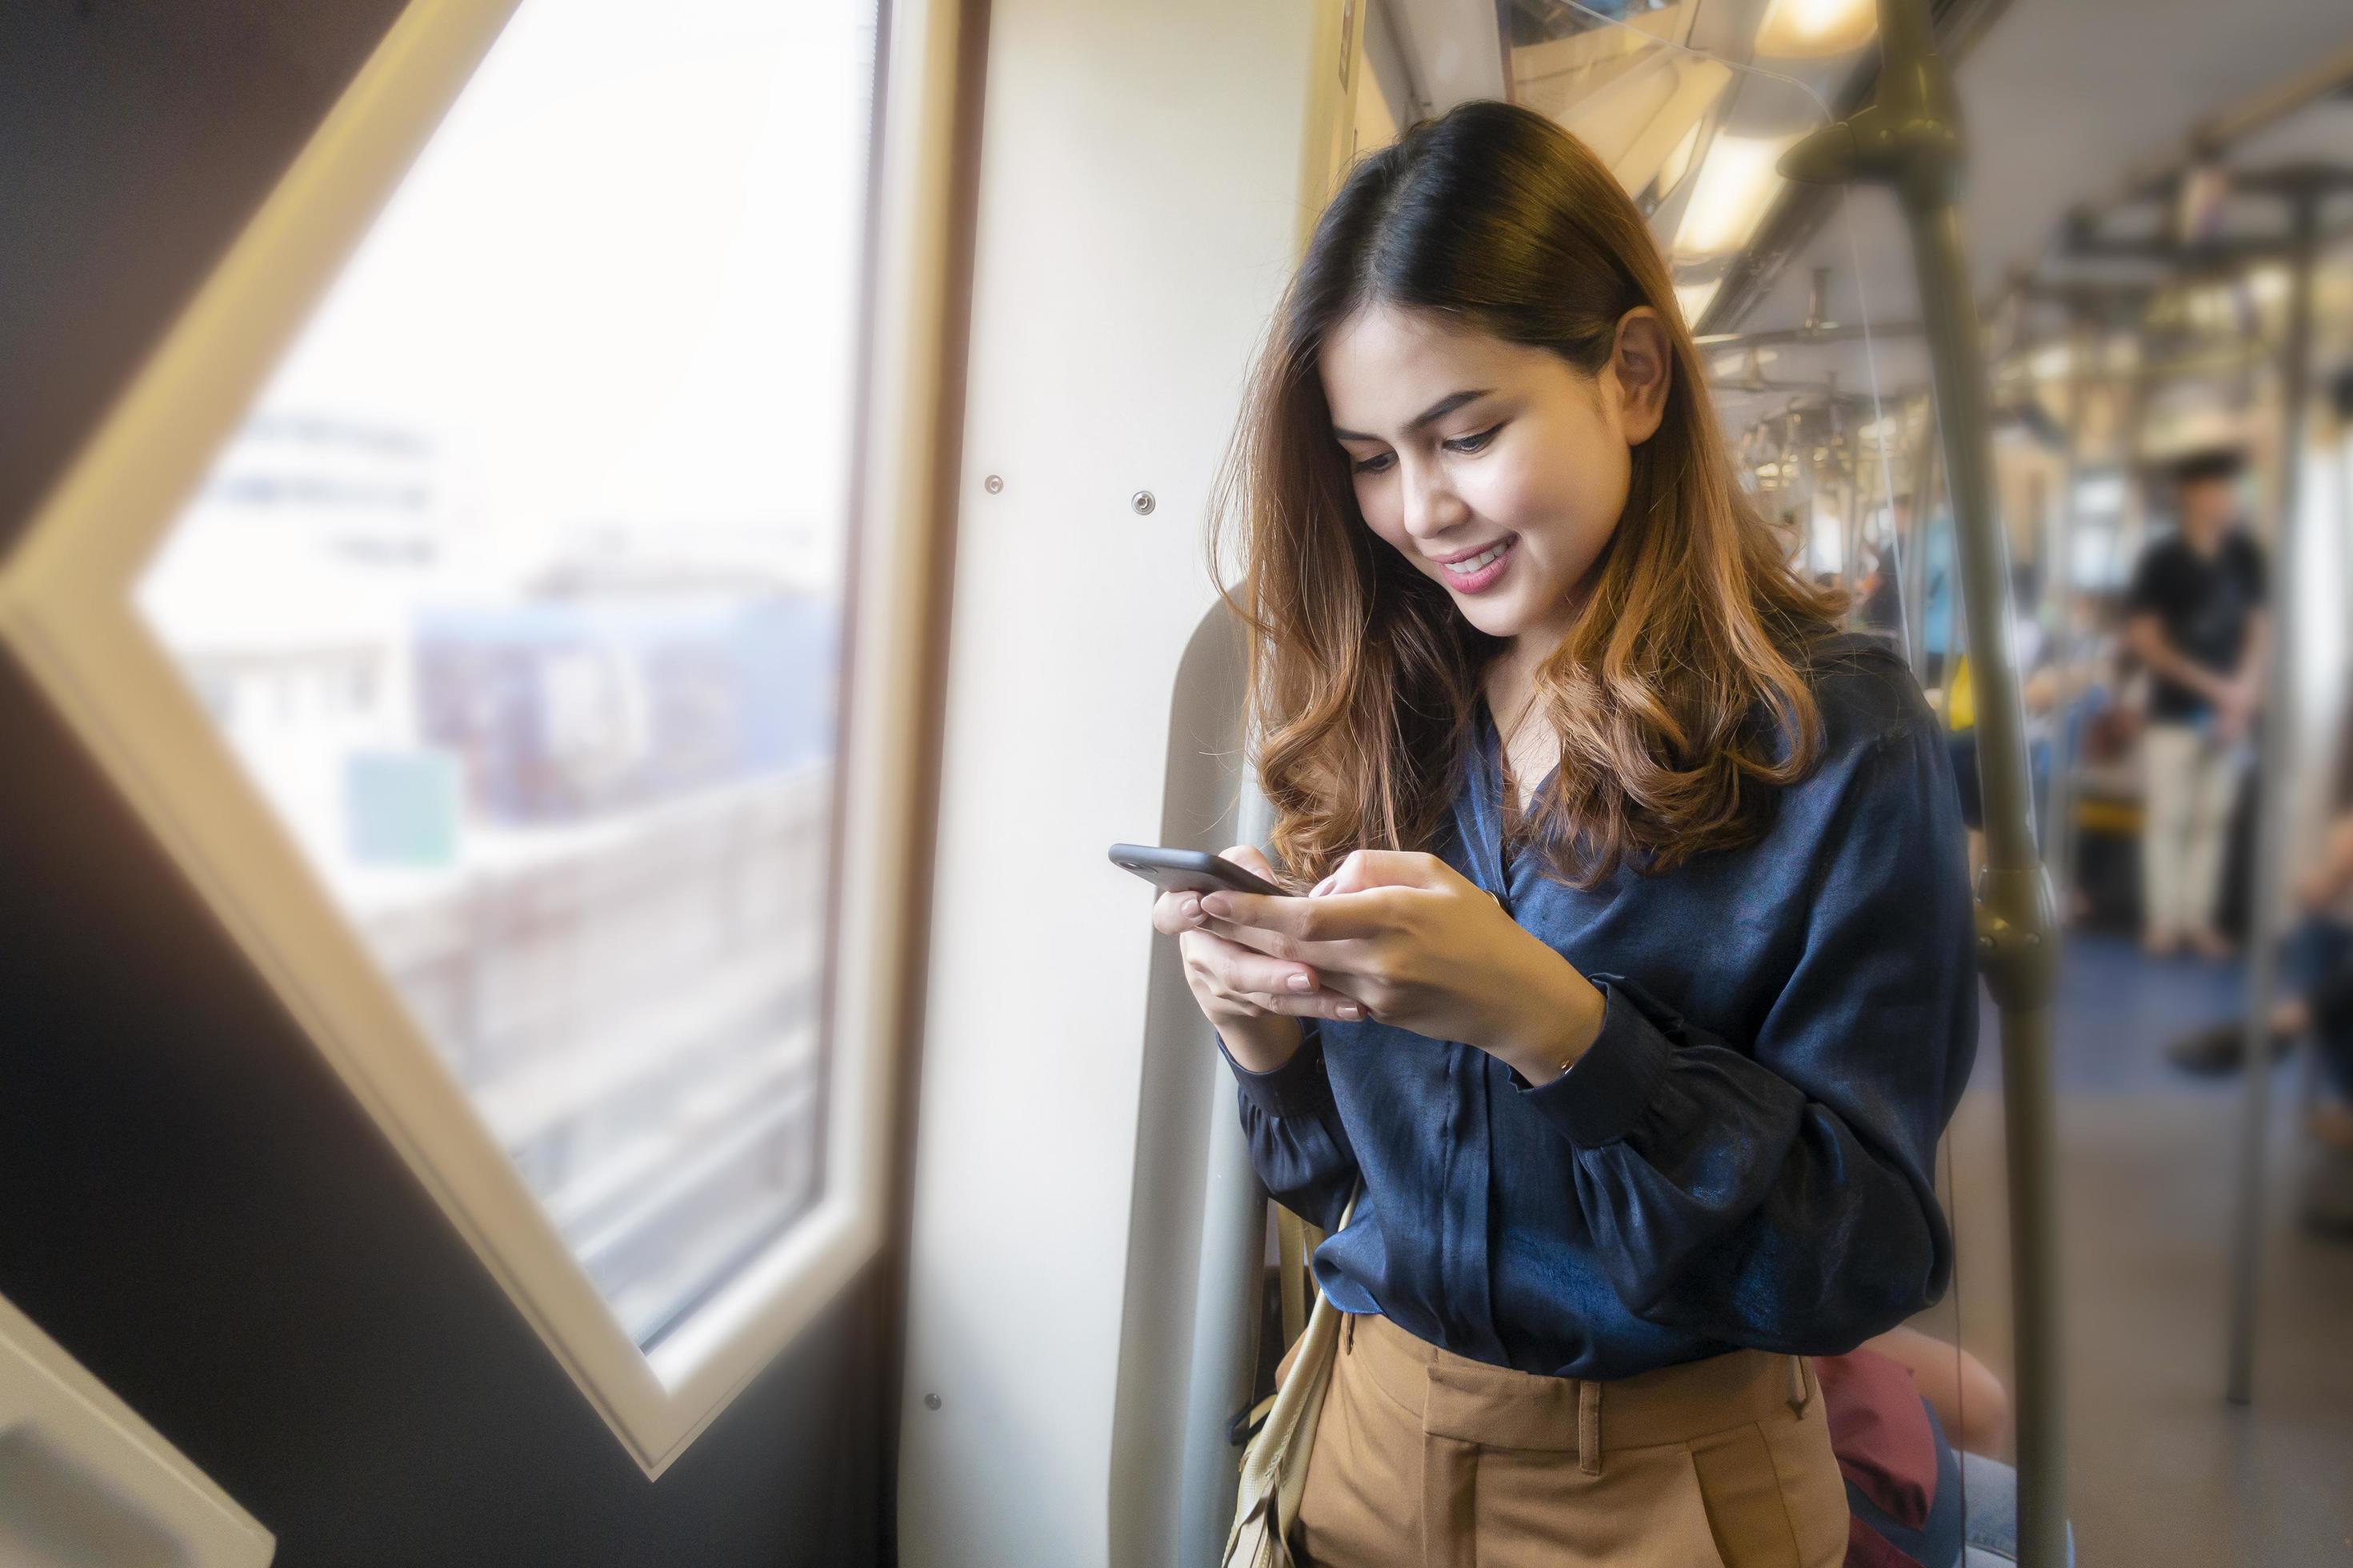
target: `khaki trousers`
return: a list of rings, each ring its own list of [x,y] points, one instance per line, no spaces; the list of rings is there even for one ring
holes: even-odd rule
[[[2237,799],[2240,765],[2236,749],[2219,745],[2195,726],[2152,721],[2144,731],[2145,779],[2145,821],[2142,843],[2146,931],[2152,937],[2172,937],[2213,931],[2232,814]]]
[[[1801,1359],[1746,1351],[1607,1383],[1540,1376],[1465,1359],[1415,1338],[1377,1315],[1349,1315],[1316,1434],[1300,1516],[1302,1559],[1321,1568],[1550,1568],[1564,1564],[1639,1565],[1642,1568],[1840,1568],[1847,1545],[1848,1510],[1811,1365]]]

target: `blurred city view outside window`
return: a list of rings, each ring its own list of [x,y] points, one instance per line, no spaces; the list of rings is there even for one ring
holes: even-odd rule
[[[876,20],[873,0],[525,0],[203,482],[140,582],[141,611],[630,1335],[649,1348],[789,1229],[818,1199],[823,1167],[827,936]]]

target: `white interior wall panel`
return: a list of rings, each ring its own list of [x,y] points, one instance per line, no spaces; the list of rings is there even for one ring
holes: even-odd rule
[[[1302,149],[1333,29],[1318,6],[1227,0],[1173,7],[1145,0],[1000,0],[992,7],[936,886],[921,1083],[900,1500],[903,1559],[912,1565],[1106,1563],[1106,1511],[1137,1131],[1150,933],[1148,889],[1105,860],[1110,841],[1152,837],[1160,822],[1173,681],[1189,637],[1212,598],[1201,546],[1205,510],[1250,357],[1282,285],[1300,230]]]

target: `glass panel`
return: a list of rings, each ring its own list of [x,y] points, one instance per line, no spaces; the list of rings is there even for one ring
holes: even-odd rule
[[[212,470],[140,584],[141,609],[630,1333],[649,1346],[791,1226],[819,1195],[826,942],[875,24],[872,2],[530,0],[522,7]]]

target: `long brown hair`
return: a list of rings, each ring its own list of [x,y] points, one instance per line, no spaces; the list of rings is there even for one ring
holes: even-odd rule
[[[1819,719],[1807,672],[1838,601],[1799,579],[1736,482],[1666,267],[1641,216],[1595,154],[1542,115],[1498,101],[1465,103],[1358,163],[1322,216],[1278,311],[1253,376],[1214,513],[1212,570],[1238,545],[1240,576],[1224,594],[1251,631],[1250,725],[1280,858],[1301,885],[1321,878],[1353,848],[1426,848],[1442,824],[1470,748],[1474,703],[1484,671],[1505,645],[1469,626],[1440,586],[1387,547],[1362,521],[1324,394],[1317,359],[1329,332],[1375,303],[1427,312],[1506,342],[1551,351],[1590,377],[1607,363],[1625,313],[1648,305],[1666,321],[1672,344],[1671,384],[1662,427],[1633,451],[1629,496],[1575,627],[1537,671],[1537,697],[1561,740],[1560,767],[1525,824],[1556,879],[1589,887],[1630,863],[1653,873],[1758,836],[1776,789],[1809,773],[1820,751]]]

